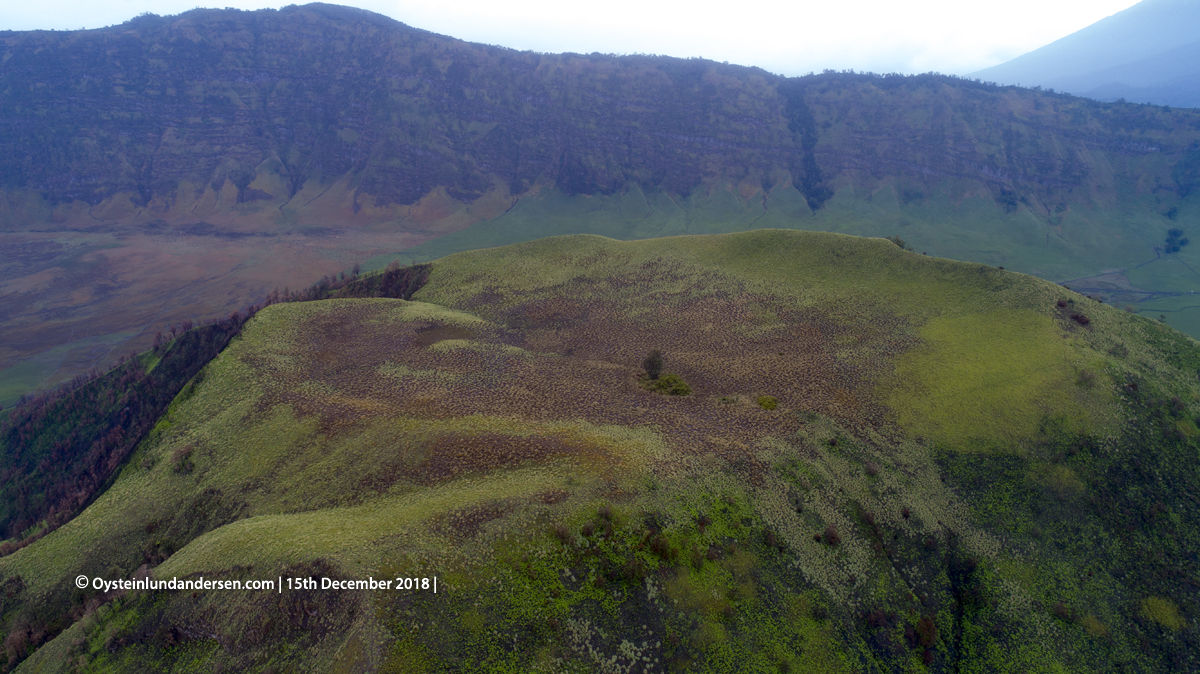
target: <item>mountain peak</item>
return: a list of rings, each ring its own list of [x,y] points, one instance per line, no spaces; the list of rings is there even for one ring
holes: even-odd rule
[[[1200,37],[1200,4],[1189,0],[1145,0],[1047,45],[1002,64],[976,72],[970,76],[1001,83],[1049,87],[1080,95],[1109,100],[1120,98],[1184,107],[1200,107],[1200,86],[1196,76],[1200,71]]]

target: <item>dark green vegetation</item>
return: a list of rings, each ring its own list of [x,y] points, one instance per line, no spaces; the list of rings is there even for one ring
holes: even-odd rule
[[[691,394],[691,388],[679,375],[672,373],[663,373],[664,357],[660,349],[652,349],[642,363],[642,367],[645,372],[646,378],[640,383],[643,388],[668,395],[687,395]]]
[[[0,547],[0,554],[7,554],[73,517],[104,485],[180,391],[228,342],[248,316],[239,314],[224,321],[186,330],[179,336],[134,359],[122,362],[107,373],[78,378],[71,385],[21,403],[0,421],[0,536],[10,540]]]
[[[1168,232],[1164,247],[1164,251],[1168,253],[1176,253],[1180,252],[1181,248],[1189,243],[1189,239],[1183,236],[1183,230],[1176,228],[1171,228]]]
[[[661,350],[657,349],[652,349],[643,361],[643,369],[650,380],[656,380],[660,377],[664,365],[664,361]]]
[[[689,395],[691,392],[691,388],[679,375],[671,373],[667,373],[656,379],[651,379],[642,383],[643,388],[669,395]]]
[[[834,72],[787,80],[753,68],[652,56],[546,55],[472,44],[408,27],[371,13],[326,4],[272,11],[197,10],[175,17],[144,16],[119,26],[95,31],[0,33],[0,241],[6,255],[0,271],[0,402],[108,362],[129,348],[144,349],[165,324],[226,314],[286,286],[295,287],[369,257],[424,261],[459,251],[567,233],[591,233],[621,239],[781,228],[900,237],[917,251],[1032,273],[1169,320],[1177,328],[1200,335],[1195,291],[1200,250],[1192,246],[1160,259],[1156,252],[1171,227],[1193,232],[1200,213],[1200,112],[1090,100],[931,75],[906,78]]]
[[[624,242],[578,235],[453,256],[435,263],[412,300],[347,298],[274,304],[260,311],[177,399],[106,490],[78,518],[0,560],[0,609],[8,659],[23,671],[421,671],[1174,672],[1195,669],[1200,611],[1200,510],[1199,345],[1170,327],[1096,302],[1043,280],[990,267],[922,256],[885,240],[781,231]],[[438,577],[438,591],[101,592],[71,588],[79,575],[221,579]],[[654,348],[692,390],[686,397],[644,390],[643,360]]]

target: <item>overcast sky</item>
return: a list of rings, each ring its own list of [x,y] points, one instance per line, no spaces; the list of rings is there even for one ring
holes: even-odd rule
[[[545,52],[649,53],[685,57],[694,56],[758,67],[789,76],[830,68],[909,73],[934,71],[963,75],[1005,61],[1064,36],[1137,3],[1133,0],[1014,0],[982,2],[967,0],[762,0],[748,4],[727,1],[611,0],[604,2],[572,2],[565,0],[361,0],[350,4],[384,14],[412,26],[471,41]],[[0,1],[0,30],[96,28],[120,23],[144,12],[170,16],[197,7],[196,0],[45,0],[22,2]],[[289,3],[260,0],[221,0],[220,5],[244,9],[277,8]]]

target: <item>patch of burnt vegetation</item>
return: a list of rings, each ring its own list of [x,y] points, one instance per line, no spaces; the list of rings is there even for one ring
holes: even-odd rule
[[[342,298],[356,298],[379,297],[403,299],[408,300],[426,284],[433,266],[424,264],[401,267],[394,260],[382,273],[340,280],[336,284],[331,281],[327,290],[327,297]]]
[[[336,298],[391,298],[408,300],[426,284],[432,269],[432,264],[416,264],[402,268],[395,259],[382,271],[360,276],[360,267],[356,264],[348,276],[345,272],[325,276],[305,290],[293,290],[286,288],[281,292],[277,289],[268,295],[265,305],[283,302],[312,301]]]
[[[424,348],[442,341],[451,340],[466,340],[474,338],[477,334],[472,330],[458,326],[433,324],[417,329],[413,345],[418,348]]]

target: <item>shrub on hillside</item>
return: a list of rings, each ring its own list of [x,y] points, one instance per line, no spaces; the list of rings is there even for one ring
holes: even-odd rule
[[[766,410],[775,410],[778,406],[778,402],[776,398],[772,396],[760,396],[757,400],[758,405]]]
[[[647,389],[669,395],[674,395],[685,396],[691,393],[690,386],[678,375],[669,373],[661,376],[660,378],[647,381],[642,385]]]
[[[171,462],[174,472],[187,474],[193,470],[194,465],[191,459],[194,449],[191,444],[178,447],[172,452]]]
[[[1088,388],[1094,387],[1097,379],[1097,374],[1087,369],[1081,369],[1078,375],[1077,381],[1078,385]]]
[[[1189,239],[1183,236],[1183,230],[1177,228],[1173,228],[1168,231],[1168,235],[1165,241],[1164,248],[1164,252],[1168,253],[1175,253],[1179,252],[1181,248],[1189,243]]]

